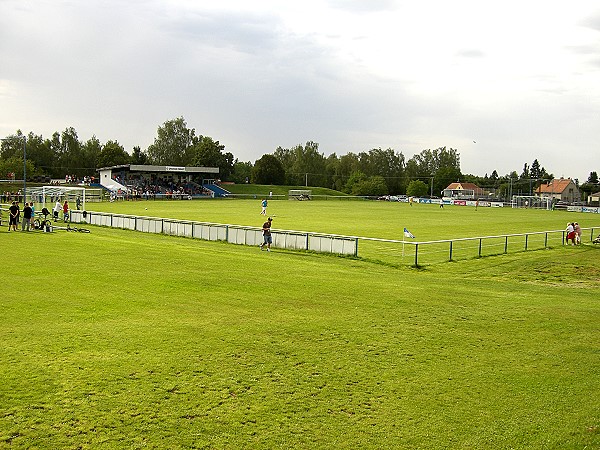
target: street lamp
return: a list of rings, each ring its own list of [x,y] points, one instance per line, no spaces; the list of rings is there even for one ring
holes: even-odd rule
[[[26,141],[27,139],[25,135],[18,135],[11,138],[3,138],[0,140],[5,141],[9,141],[13,139],[22,139],[23,141],[23,171],[24,169],[23,178],[24,187],[23,192],[23,202],[27,201],[26,200]]]

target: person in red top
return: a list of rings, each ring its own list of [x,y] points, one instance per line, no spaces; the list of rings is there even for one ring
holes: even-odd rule
[[[69,212],[69,207],[68,202],[66,199],[63,205],[63,220],[66,222],[68,220]]]

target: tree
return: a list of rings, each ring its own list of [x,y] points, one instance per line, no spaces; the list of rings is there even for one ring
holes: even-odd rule
[[[593,184],[597,184],[599,183],[599,179],[598,175],[596,171],[592,171],[589,176],[587,180],[587,183]]]
[[[130,162],[130,156],[118,142],[114,141],[108,141],[102,148],[99,158],[98,162],[101,167],[106,167],[127,164]]]
[[[238,183],[245,183],[249,182],[252,177],[252,172],[253,166],[251,162],[241,162],[236,159],[233,165],[233,172],[231,176],[231,181]]]
[[[139,165],[143,165],[147,164],[148,160],[148,157],[146,153],[142,151],[140,147],[136,145],[133,149],[133,152],[131,156],[131,164]]]
[[[326,169],[327,164],[326,159],[318,150],[318,143],[309,140],[305,145],[298,145],[290,149],[277,148],[273,155],[281,162],[286,174],[286,183],[292,185],[303,185],[308,183],[308,178],[310,175],[310,185],[327,187],[331,184],[331,180],[327,180]]]
[[[23,179],[23,159],[22,155],[20,156],[12,156],[6,159],[0,158],[0,173],[4,177],[9,173],[15,173],[15,179]],[[26,161],[26,165],[27,177],[29,179],[37,174],[36,169],[32,161]]]
[[[252,183],[260,184],[285,185],[285,171],[279,159],[273,155],[265,154],[260,159],[255,162],[252,173]]]
[[[432,151],[431,149],[424,150],[419,154],[414,156],[409,161],[414,161],[411,165],[411,171],[417,172],[408,175],[412,177],[433,177],[438,170],[443,167],[452,167],[458,169],[460,172],[460,157],[456,149],[441,147]]]
[[[388,190],[386,182],[384,178],[380,176],[372,176],[353,184],[351,193],[354,195],[369,196],[379,196],[388,194]]]
[[[367,175],[363,172],[359,170],[355,170],[349,177],[346,183],[344,188],[344,192],[356,195],[359,195],[355,193],[360,190],[359,186],[367,181]]]
[[[530,168],[529,173],[531,178],[536,179],[540,178],[541,174],[542,174],[541,167],[537,159],[535,159],[531,165]]]
[[[399,193],[404,190],[404,156],[400,153],[396,153],[393,149],[389,148],[385,150],[379,149],[373,149],[368,152],[362,152],[358,155],[360,168],[367,176],[382,176],[387,186],[387,191],[391,193]]]
[[[100,161],[100,157],[102,150],[102,145],[95,135],[84,143],[81,148],[84,163],[84,167],[88,168],[88,175],[92,175],[98,167],[103,167],[99,165]]]
[[[428,187],[423,181],[417,180],[412,180],[408,185],[406,193],[408,196],[421,197],[427,195],[428,191]]]
[[[68,127],[60,134],[60,144],[58,154],[57,156],[58,164],[61,170],[61,175],[67,175],[65,174],[80,176],[86,175],[88,170],[85,165],[80,143],[76,130],[72,127]]]
[[[157,131],[157,136],[152,144],[148,147],[147,152],[149,161],[153,164],[162,165],[185,166],[191,164],[190,151],[191,147],[197,142],[194,129],[188,129],[187,124],[182,116],[165,122]]]
[[[437,171],[433,180],[434,183],[432,191],[433,191],[434,195],[441,195],[441,192],[450,184],[459,180],[462,176],[460,170],[454,167],[440,167]]]
[[[207,136],[200,136],[190,151],[193,156],[191,162],[194,166],[215,167],[219,167],[219,174],[222,179],[228,179],[233,170],[233,156],[230,152],[224,153],[225,147],[218,142],[220,141],[215,141],[211,138]]]
[[[526,180],[530,178],[530,171],[529,167],[527,163],[525,163],[523,169],[521,176],[520,174],[520,179],[522,180]]]

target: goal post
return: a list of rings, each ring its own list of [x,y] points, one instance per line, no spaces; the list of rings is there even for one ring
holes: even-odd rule
[[[512,199],[512,208],[528,208],[541,209],[552,210],[552,199],[548,197],[544,197],[521,195],[515,195]]]
[[[41,203],[44,208],[47,202],[61,201],[61,203],[66,200],[71,204],[75,204],[78,197],[81,201],[83,209],[85,209],[86,199],[86,189],[82,187],[70,186],[45,186],[31,189],[28,193],[30,200],[37,203]]]
[[[303,200],[311,200],[312,190],[304,189],[296,189],[294,190],[289,190],[288,193],[288,198],[290,199]]]

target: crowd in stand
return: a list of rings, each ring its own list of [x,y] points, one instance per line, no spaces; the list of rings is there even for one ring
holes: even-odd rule
[[[89,186],[95,182],[95,177],[93,176],[85,176],[82,178],[80,178],[75,175],[66,175],[65,178],[65,184],[78,185],[85,185]]]
[[[127,187],[127,191],[120,191],[116,192],[111,195],[111,200],[122,199],[154,199],[158,197],[170,199],[185,199],[199,195],[212,196],[213,193],[199,184],[191,181],[177,181],[160,177],[147,178],[140,175],[132,175],[123,177],[114,174],[113,178],[116,182]]]

